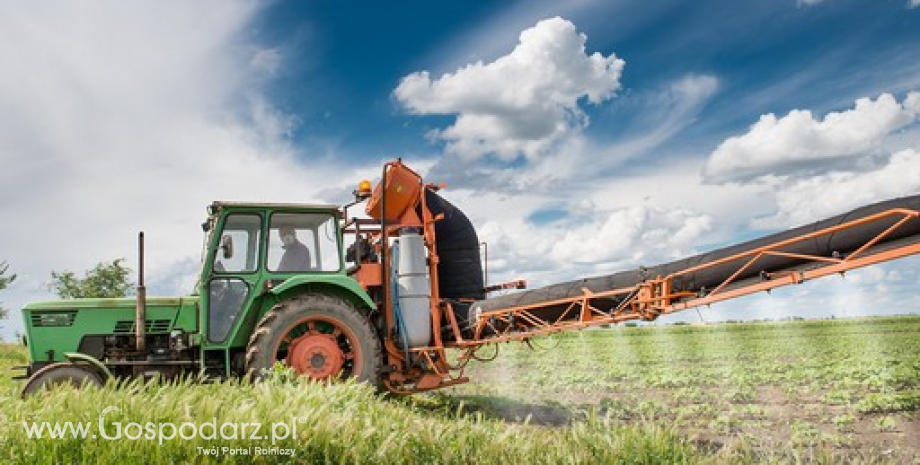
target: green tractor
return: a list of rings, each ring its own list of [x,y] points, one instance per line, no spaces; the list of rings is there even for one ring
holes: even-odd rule
[[[213,202],[204,225],[206,240],[196,292],[192,296],[173,298],[147,298],[143,282],[143,233],[140,237],[140,272],[137,298],[85,299],[31,303],[23,309],[30,363],[25,368],[24,396],[55,384],[101,384],[110,378],[171,378],[189,374],[217,378],[240,377],[259,379],[278,362],[305,376],[324,381],[352,377],[398,393],[411,393],[466,381],[450,375],[438,317],[445,302],[439,291],[469,300],[484,296],[476,237],[468,238],[464,264],[473,256],[473,272],[437,280],[438,263],[450,265],[452,251],[439,259],[436,250],[435,222],[450,226],[443,214],[469,221],[436,194],[437,186],[428,185],[398,160],[385,166],[381,183],[373,193],[365,180],[356,192],[356,201],[346,206]],[[406,254],[412,238],[420,247],[420,268],[399,275],[393,249],[402,240]],[[348,218],[347,208],[369,198],[368,218]],[[417,281],[410,295],[401,296],[397,279]]]
[[[248,375],[257,377],[278,360],[320,379],[341,373],[372,381],[380,369],[380,343],[367,315],[376,306],[364,289],[344,271],[339,209],[333,206],[261,204],[214,202],[205,226],[208,238],[196,296],[174,298],[135,299],[86,299],[33,303],[23,309],[31,361],[25,393],[33,392],[45,385],[63,381],[101,383],[108,377],[160,376],[202,371],[207,375],[217,377]],[[136,314],[142,306],[144,325],[136,325]],[[295,263],[290,258],[295,251],[303,251]],[[293,236],[291,247],[283,244]]]

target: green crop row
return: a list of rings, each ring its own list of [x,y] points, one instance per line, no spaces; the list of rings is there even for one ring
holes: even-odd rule
[[[783,461],[798,460],[799,452],[785,452],[790,443],[816,456],[835,457],[833,461],[894,463],[920,461],[920,446],[915,440],[920,422],[920,316],[834,320],[771,322],[706,325],[670,325],[626,327],[556,335],[530,346],[546,348],[535,351],[523,344],[501,344],[501,355],[491,363],[470,365],[468,375],[479,382],[454,388],[451,394],[463,399],[502,398],[510,405],[524,404],[537,411],[550,402],[558,415],[576,420],[594,409],[624,421],[648,421],[677,428],[684,436],[705,443],[718,444],[720,453],[740,453],[742,457]],[[488,408],[496,416],[508,418],[501,408]]]

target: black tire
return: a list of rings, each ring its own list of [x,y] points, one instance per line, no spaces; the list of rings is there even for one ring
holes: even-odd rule
[[[246,375],[253,381],[262,379],[278,360],[290,366],[300,375],[321,379],[344,378],[353,377],[376,386],[379,382],[381,362],[381,346],[379,338],[366,318],[348,303],[340,299],[325,295],[304,295],[287,300],[276,305],[259,322],[249,341],[246,356]]]
[[[44,367],[34,373],[28,380],[22,391],[22,396],[25,397],[58,385],[69,385],[76,388],[92,385],[101,387],[104,383],[103,377],[94,369],[86,365],[79,365],[67,362],[55,363]]]

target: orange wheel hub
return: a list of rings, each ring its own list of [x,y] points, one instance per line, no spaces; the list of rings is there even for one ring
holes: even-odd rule
[[[297,374],[310,376],[315,379],[323,380],[338,375],[344,366],[345,355],[333,335],[316,332],[310,332],[296,339],[290,343],[286,362]]]

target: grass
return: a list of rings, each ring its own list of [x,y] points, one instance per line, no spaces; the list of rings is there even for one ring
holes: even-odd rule
[[[2,458],[15,463],[134,462],[141,458],[146,463],[223,462],[243,463],[289,461],[304,463],[498,463],[502,462],[551,463],[696,463],[705,458],[691,443],[670,430],[655,425],[635,426],[592,415],[576,425],[549,431],[545,426],[509,423],[426,398],[383,398],[364,384],[346,383],[329,386],[299,380],[286,381],[280,377],[257,385],[230,381],[205,385],[187,380],[167,385],[133,382],[81,390],[63,389],[21,400],[17,384],[5,379],[0,397],[3,407],[0,430]],[[234,439],[163,440],[155,439],[29,439],[22,422],[47,421],[94,422],[91,431],[96,433],[99,414],[109,406],[119,408],[105,417],[107,436],[115,436],[119,427],[125,436],[139,436],[140,426],[128,433],[127,423],[180,424],[189,422],[199,425],[212,421],[221,429],[223,424],[264,423],[262,434],[268,434],[270,422],[297,423],[296,437],[278,440],[273,447],[296,450],[293,459],[286,456],[254,456],[254,447],[272,448],[271,439]],[[218,450],[224,447],[247,449],[250,455],[203,455],[201,449]],[[22,353],[21,347],[3,347],[5,353]],[[235,435],[228,427],[225,437]],[[20,364],[24,357],[11,357]]]
[[[19,395],[21,382],[0,378],[0,460],[21,463],[125,462],[168,463],[184,462],[407,463],[773,463],[803,462],[914,463],[920,460],[920,318],[906,317],[832,321],[617,328],[562,335],[535,345],[546,349],[533,352],[524,345],[504,344],[495,362],[471,365],[467,373],[474,382],[444,391],[409,397],[382,397],[363,384],[345,383],[328,386],[278,377],[257,385],[232,381],[204,384],[189,380],[168,384],[131,382],[77,391],[65,389],[22,400]],[[100,413],[108,406],[119,409],[105,416],[106,434],[139,434],[145,424],[224,424],[263,423],[261,434],[270,435],[272,423],[296,424],[296,436],[279,439],[230,438],[159,439],[36,439],[28,437],[22,422],[91,422],[95,433]],[[0,369],[26,362],[25,350],[17,345],[0,346]],[[256,447],[294,449],[294,457],[253,455]],[[225,447],[245,450],[251,455],[213,455],[202,452]]]

